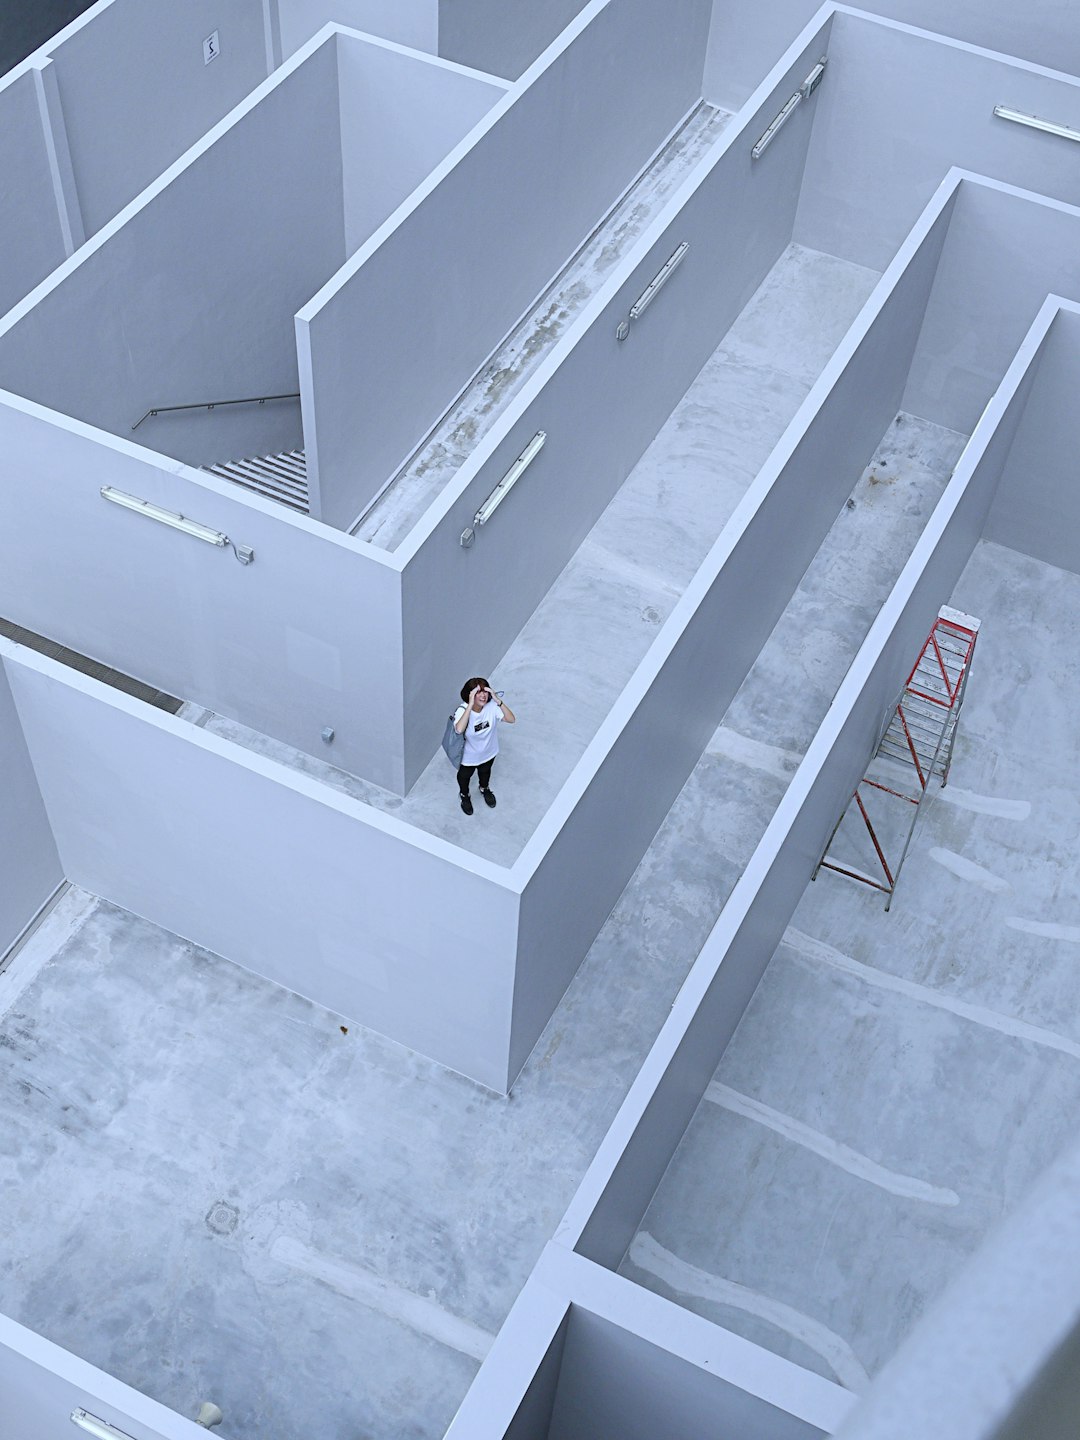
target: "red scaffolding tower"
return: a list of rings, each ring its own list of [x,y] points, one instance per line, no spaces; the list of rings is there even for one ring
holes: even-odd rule
[[[952,761],[958,721],[981,621],[943,606],[885,726],[867,770],[832,832],[815,874],[824,867],[884,892],[887,912],[910,844],[921,803],[933,778],[938,777],[945,786]],[[866,833],[882,875],[875,875],[848,860],[832,854],[845,819],[851,815]],[[875,822],[867,805],[878,795],[907,803],[911,810],[895,839],[899,856],[891,863],[886,851],[891,847],[886,816]]]

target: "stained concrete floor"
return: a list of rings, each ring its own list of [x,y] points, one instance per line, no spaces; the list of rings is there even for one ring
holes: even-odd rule
[[[984,620],[948,786],[925,807],[889,915],[876,891],[824,874],[808,889],[645,1216],[621,1272],[761,1345],[858,1390],[877,1372],[963,1260],[1073,1134],[1080,1091],[1080,987],[1076,980],[1080,917],[1075,841],[1080,829],[1080,795],[1070,762],[1080,684],[1076,639],[1080,626],[1080,578],[997,546],[979,544],[949,603]],[[779,775],[799,758],[781,747],[770,759]]]
[[[785,251],[491,676],[518,715],[519,724],[505,733],[493,780],[500,808],[466,817],[459,810],[452,772],[440,750],[404,800],[223,717],[190,706],[181,714],[218,734],[292,766],[426,831],[497,863],[510,865],[525,845],[704,558],[876,283],[876,272],[794,244]],[[858,511],[870,547],[896,547],[880,497],[903,492],[896,519],[907,504],[922,505],[915,492],[885,483],[870,487]],[[575,694],[576,724],[573,737],[554,731],[544,720],[552,692],[569,688]],[[914,538],[898,534],[901,550]]]

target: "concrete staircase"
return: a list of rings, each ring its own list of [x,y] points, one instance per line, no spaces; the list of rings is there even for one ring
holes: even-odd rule
[[[301,513],[309,513],[306,459],[304,450],[294,450],[273,455],[247,458],[201,467],[206,471],[237,484],[262,497],[273,500]]]

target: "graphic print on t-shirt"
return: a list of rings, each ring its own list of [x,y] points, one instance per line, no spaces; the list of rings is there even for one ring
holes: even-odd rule
[[[465,730],[465,744],[462,765],[475,766],[494,758],[498,751],[498,724],[502,718],[501,711],[495,701],[490,701],[478,712],[471,712]],[[459,721],[465,707],[461,706],[455,718]]]

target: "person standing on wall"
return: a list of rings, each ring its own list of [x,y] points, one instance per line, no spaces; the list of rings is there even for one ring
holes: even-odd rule
[[[487,680],[481,677],[472,677],[465,682],[460,692],[462,703],[455,715],[454,729],[465,737],[463,758],[457,772],[461,809],[467,815],[473,815],[473,806],[469,791],[474,770],[478,772],[480,792],[489,808],[495,808],[496,798],[490,787],[492,766],[499,749],[498,730],[500,723],[515,724],[516,717],[502,699],[494,695]]]

